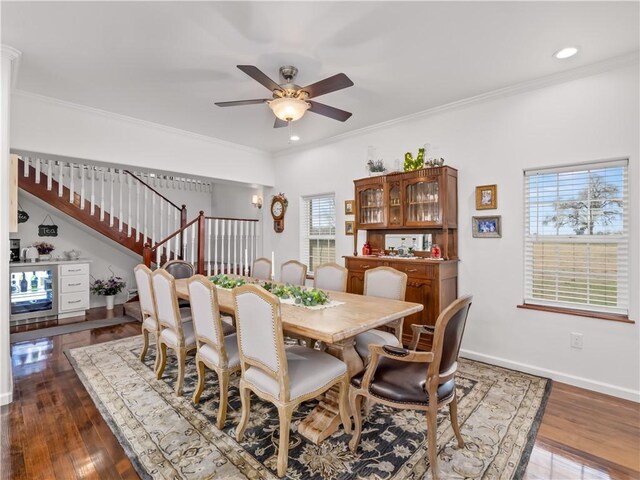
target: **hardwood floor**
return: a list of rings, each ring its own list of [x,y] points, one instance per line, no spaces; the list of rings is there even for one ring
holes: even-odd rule
[[[133,323],[80,332],[12,345],[14,384],[14,402],[2,408],[0,414],[1,449],[0,472],[2,480],[17,479],[134,479],[139,478],[126,455],[79,380],[64,354],[65,349],[104,342],[139,334],[139,324]],[[525,476],[529,480],[556,479],[640,479],[640,408],[638,404],[555,382]],[[94,309],[88,313],[88,319],[105,317],[105,309]],[[115,316],[123,313],[116,307]]]

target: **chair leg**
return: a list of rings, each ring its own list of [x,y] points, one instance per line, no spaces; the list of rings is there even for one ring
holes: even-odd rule
[[[198,381],[193,396],[193,403],[198,404],[202,393],[204,389],[205,385],[205,364],[200,359],[198,354],[196,354],[196,366],[198,377]]]
[[[343,380],[340,384],[339,403],[339,407],[340,415],[344,429],[347,434],[351,433],[351,414],[349,410],[349,395],[350,383],[348,375],[346,373]]]
[[[437,467],[437,407],[434,406],[427,411],[427,426],[428,448],[428,454],[433,480],[438,480]],[[435,395],[434,395],[429,398],[435,398]]]
[[[177,396],[181,396],[183,392],[183,388],[185,372],[186,356],[186,352],[184,347],[180,347],[176,349],[178,368],[178,375],[176,384],[175,389],[175,393]]]
[[[217,417],[217,421],[216,425],[218,429],[222,430],[224,426],[226,418],[228,398],[228,390],[230,374],[229,371],[225,370],[222,373],[218,372],[220,395],[219,405]]]
[[[149,332],[144,327],[142,330],[143,344],[143,348],[140,355],[140,361],[144,362],[148,349],[149,345]]]
[[[277,473],[279,477],[285,476],[288,464],[288,459],[289,439],[291,418],[294,407],[293,405],[287,405],[285,406],[278,406],[279,416],[280,431],[279,448],[277,462]]]
[[[357,389],[351,387],[349,392],[350,406],[354,422],[354,427],[351,441],[349,442],[349,446],[352,453],[356,452],[360,440],[362,429],[362,402],[364,397],[360,395]]]
[[[241,441],[246,427],[249,419],[250,409],[250,391],[247,387],[242,385],[242,380],[239,388],[240,392],[241,404],[242,410],[240,422],[236,428],[236,440]]]
[[[158,380],[161,379],[162,376],[166,367],[167,348],[166,344],[159,340],[158,348],[159,350],[158,354],[159,354],[158,368],[156,372],[156,376]]]
[[[457,398],[455,393],[453,399],[449,404],[449,410],[451,422],[454,432],[458,441],[458,448],[464,448],[464,441],[460,431],[458,420],[457,403]]]
[[[159,341],[157,333],[156,332],[155,337],[156,353],[155,357],[154,368],[154,372],[157,372],[159,368],[160,360],[159,345]]]

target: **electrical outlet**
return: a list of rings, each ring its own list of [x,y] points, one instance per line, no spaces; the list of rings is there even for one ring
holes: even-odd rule
[[[583,347],[583,334],[581,333],[572,332],[570,335],[570,346],[573,348],[578,349],[582,349]]]

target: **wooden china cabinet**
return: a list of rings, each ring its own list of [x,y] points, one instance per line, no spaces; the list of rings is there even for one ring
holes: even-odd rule
[[[355,180],[356,220],[356,230],[366,230],[366,237],[372,247],[373,255],[363,256],[357,250],[357,231],[354,237],[354,255],[345,257],[346,266],[349,271],[348,292],[362,294],[364,283],[364,271],[380,266],[389,266],[408,274],[406,300],[423,304],[426,309],[405,319],[403,337],[405,345],[411,340],[411,324],[434,325],[439,313],[457,298],[458,252],[457,229],[458,225],[457,196],[457,169],[447,166]],[[385,234],[406,234],[409,239],[412,234],[431,234],[433,239],[441,248],[442,260],[430,259],[430,252],[415,252],[417,258],[411,259],[392,257],[385,249]],[[425,337],[422,347],[428,347],[428,337]]]

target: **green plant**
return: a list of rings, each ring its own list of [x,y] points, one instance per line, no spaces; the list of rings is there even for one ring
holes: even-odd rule
[[[208,278],[210,281],[216,285],[226,289],[232,289],[246,284],[246,280],[242,278],[233,278],[228,276],[224,274],[219,274]]]
[[[416,170],[423,168],[424,164],[425,148],[419,148],[417,157],[414,160],[412,153],[408,152],[405,154],[404,169],[405,172]]]
[[[91,292],[96,295],[108,296],[115,295],[121,292],[126,286],[126,282],[123,281],[121,277],[119,277],[112,275],[111,277],[105,280],[97,279],[94,280],[90,287]]]
[[[386,171],[383,160],[381,159],[380,159],[375,161],[371,160],[367,163],[370,172],[382,172]]]

